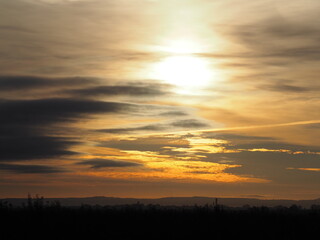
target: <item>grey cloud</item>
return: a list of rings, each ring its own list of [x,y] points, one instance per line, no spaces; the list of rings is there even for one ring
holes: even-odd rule
[[[0,25],[0,31],[12,31],[16,32],[29,33],[35,33],[35,31],[24,27],[11,25]]]
[[[138,96],[144,96],[142,97],[151,96],[159,96],[168,94],[169,92],[165,90],[160,89],[159,86],[151,86],[153,85],[145,86],[139,86],[119,85],[117,86],[97,86],[97,87],[81,89],[69,91],[72,95],[81,96],[115,96],[119,95]]]
[[[243,134],[223,133],[210,133],[213,138],[220,139],[225,139],[231,142],[223,145],[228,150],[239,150],[237,151],[215,153],[196,153],[206,157],[203,161],[241,165],[240,167],[227,169],[225,172],[243,176],[248,176],[266,179],[279,183],[300,183],[314,181],[319,177],[318,173],[301,173],[297,171],[289,171],[288,168],[302,168],[306,167],[313,168],[319,168],[319,155],[310,152],[320,152],[320,149],[316,147],[289,144],[270,137],[256,136],[252,136]],[[139,138],[132,140],[112,140],[101,143],[101,146],[115,148],[122,150],[154,151],[160,154],[168,154],[169,151],[172,156],[182,153],[176,153],[169,147],[186,148],[186,153],[190,147],[189,142],[184,140],[188,136],[174,137],[166,137],[154,136],[156,137]],[[253,149],[287,150],[296,151],[302,151],[306,154],[292,154],[285,152],[249,151]],[[304,180],[297,176],[297,174],[303,175]],[[199,172],[195,171],[194,173],[203,174],[207,172]],[[204,137],[211,137],[209,136],[201,136]]]
[[[253,177],[270,180],[276,183],[289,183],[300,184],[307,183],[311,181],[316,182],[319,177],[319,173],[315,172],[307,172],[287,170],[290,168],[319,168],[319,155],[311,152],[320,152],[320,149],[316,147],[290,144],[283,142],[271,137],[257,136],[241,133],[228,133],[205,133],[201,136],[227,140],[230,142],[223,145],[227,150],[238,150],[234,151],[213,153],[200,152],[196,153],[204,156],[203,161],[241,165],[238,167],[225,170],[226,173],[231,173],[236,175]],[[100,143],[101,147],[115,148],[120,150],[151,151],[157,152],[160,154],[169,154],[175,156],[181,155],[181,152],[174,152],[174,148],[185,148],[187,153],[190,146],[189,142],[184,139],[188,136],[176,136],[168,137],[153,136],[137,138],[132,140],[112,140]],[[304,152],[304,154],[291,154],[287,152],[281,152],[276,150],[289,150],[293,152]],[[266,149],[266,151],[250,151],[254,149]],[[205,174],[207,172],[198,172],[196,170],[192,173]],[[277,151],[267,151],[268,149]]]
[[[86,86],[92,84],[97,83],[98,80],[94,78],[75,77],[63,78],[50,78],[46,77],[28,76],[0,76],[0,92],[12,91],[29,90],[38,90],[36,89],[46,90],[54,87],[61,91],[61,88],[68,87],[73,87]]]
[[[67,171],[61,168],[43,165],[25,165],[0,163],[0,171],[7,171],[16,173],[21,174],[43,174],[58,173],[62,173]]]
[[[318,31],[318,26],[316,22],[310,23],[312,22],[294,22],[287,20],[282,19],[284,18],[273,17],[273,18],[263,21],[258,25],[262,27],[261,32],[265,33],[266,35],[270,35],[274,37],[281,38],[303,38],[307,39],[307,40],[311,38],[315,39],[320,40]],[[259,30],[256,27],[255,30]]]
[[[16,134],[12,134],[2,135],[0,138],[0,161],[22,160],[39,159],[43,159],[52,158],[71,155],[76,153],[68,150],[68,148],[77,143],[66,138],[43,136],[37,134],[33,132],[27,136],[23,136],[21,132],[18,132],[21,129],[18,129]]]
[[[276,140],[275,138],[258,136],[247,135],[241,134],[223,133],[210,132],[209,132],[202,133],[202,137],[210,138],[214,138],[226,140],[231,141],[266,141],[270,140],[271,141]]]
[[[208,127],[209,125],[209,124],[202,122],[199,121],[195,119],[186,119],[184,120],[180,120],[172,123],[171,125],[175,127],[188,128],[199,128]]]
[[[272,17],[272,18],[252,24],[233,26],[228,34],[236,41],[241,43],[246,46],[252,51],[245,54],[239,55],[239,57],[246,58],[281,58],[293,60],[320,60],[319,54],[320,50],[318,46],[320,42],[320,36],[318,24],[307,22],[301,22],[299,23],[286,21],[277,17]]]
[[[296,168],[310,167],[311,168],[319,168],[318,156],[314,155],[310,155],[300,154],[296,155],[276,152],[239,152],[241,153],[218,154],[214,155],[215,159],[223,156],[228,158],[230,160],[235,164],[240,164],[242,167],[226,169],[226,172],[234,174],[247,175],[268,179],[276,182],[287,183],[294,183],[299,184],[304,182],[310,182],[311,178],[314,181],[319,178],[319,174],[317,175],[313,173],[310,174],[306,173],[290,172],[287,168],[291,167]],[[297,178],[297,173],[301,175]],[[300,177],[304,174],[304,177]]]
[[[158,136],[160,137],[152,137],[138,138],[134,140],[111,140],[102,142],[97,146],[103,147],[120,149],[121,150],[126,150],[147,151],[157,151],[155,152],[161,151],[163,147],[178,147],[185,148],[189,147],[189,142],[181,142],[182,138],[171,137],[162,137]]]
[[[69,99],[56,98],[52,99],[21,100],[0,100],[0,115],[2,116],[0,119],[0,123],[11,125],[16,124],[23,125],[39,125],[73,120],[78,117],[83,117],[88,114],[109,113],[119,113],[129,111],[134,111],[140,109],[138,105],[123,103],[113,102],[93,101],[89,100]]]
[[[27,4],[25,0],[17,0],[13,1],[1,0],[0,5],[1,12],[0,20],[4,33],[0,41],[2,59],[0,67],[2,73],[26,73],[71,75],[75,73],[87,75],[94,70],[98,72],[107,68],[114,68],[114,61],[130,61],[134,59],[150,59],[150,52],[143,53],[120,49],[138,36],[149,38],[150,31],[154,32],[154,26],[147,20],[144,25],[140,24],[142,16],[138,11],[130,11],[129,8],[138,9],[137,4],[125,3],[125,7],[118,7],[124,4],[111,1],[95,1],[94,5],[89,1],[84,1],[78,4],[74,1],[61,1],[69,4]],[[64,61],[59,60],[59,56],[65,56]],[[28,29],[32,30],[35,34],[28,34]],[[89,26],[83,31],[84,25]],[[129,32],[128,29],[135,29]]]
[[[205,123],[199,121],[195,119],[188,119],[186,120],[181,120],[169,123],[165,123],[151,124],[143,126],[136,127],[120,128],[105,129],[97,130],[100,132],[116,134],[117,133],[128,133],[132,132],[149,131],[158,131],[169,130],[173,128],[171,127],[188,128],[186,129],[195,128],[199,128],[208,127],[209,125]]]
[[[168,95],[170,94],[171,85],[159,83],[155,81],[152,83],[142,82],[129,81],[116,84],[110,85],[111,81],[110,79],[102,79],[90,77],[68,77],[60,78],[56,77],[54,78],[34,76],[0,76],[0,91],[4,96],[11,97],[13,92],[19,92],[18,97],[30,97],[34,98],[38,96],[43,97],[43,92],[46,92],[46,96],[68,96],[74,98],[84,98],[124,96],[139,97],[148,97]]]
[[[158,124],[150,124],[152,125],[147,125],[139,127],[120,128],[106,129],[99,130],[99,132],[110,133],[114,134],[125,133],[135,132],[142,131],[159,131],[167,129],[166,125]]]
[[[188,115],[188,114],[182,111],[166,111],[168,112],[164,112],[158,115],[161,116],[166,116],[171,117],[169,116],[175,117],[184,116]]]
[[[302,145],[296,145],[283,142],[273,138],[246,135],[232,134],[219,134],[210,133],[212,137],[219,139],[224,139],[230,142],[224,145],[226,150],[237,150],[221,153],[208,154],[204,153],[206,157],[206,161],[222,163],[228,162],[229,163],[240,165],[241,167],[227,169],[226,172],[238,175],[258,177],[280,183],[299,183],[314,181],[320,176],[313,173],[307,174],[309,173],[290,172],[287,168],[302,168],[306,167],[311,168],[319,168],[319,155],[314,153],[320,151],[319,147],[306,146]],[[281,152],[281,150],[290,150],[291,152]],[[301,177],[304,173],[304,178],[302,181]],[[293,154],[293,152],[298,153],[300,154]],[[300,174],[299,178],[297,174]]]
[[[251,194],[245,194],[241,195],[242,197],[247,198],[263,198],[267,197],[263,195]]]
[[[263,44],[267,42],[268,38],[281,39],[288,39],[297,38],[308,39],[312,38],[318,40],[319,38],[319,33],[317,32],[318,28],[316,24],[311,25],[307,23],[299,23],[287,21],[277,17],[273,17],[266,19],[256,23],[237,26],[237,29],[235,29],[235,33],[243,39],[249,42],[253,42],[251,41],[258,37],[264,37],[266,38],[264,42],[256,43],[257,44]]]
[[[309,124],[304,126],[305,128],[310,129],[314,129],[315,130],[320,129],[320,123],[315,123],[313,124]]]
[[[277,57],[281,58],[281,57],[285,58],[289,58],[305,60],[316,61],[320,60],[320,55],[319,57],[320,51],[318,45],[314,46],[310,46],[300,47],[289,48],[281,50],[280,49],[273,53],[264,55],[264,56],[269,57],[267,56],[273,57]]]
[[[0,161],[18,160],[42,159],[60,157],[66,155],[76,154],[68,149],[79,142],[65,137],[59,137],[49,136],[53,133],[60,133],[62,126],[58,128],[52,124],[60,124],[85,118],[92,114],[113,113],[124,113],[138,111],[139,106],[130,104],[122,103],[70,99],[39,99],[35,100],[4,100],[0,101],[0,134],[0,153]]]
[[[320,61],[320,30],[318,18],[301,18],[293,20],[286,19],[274,13],[267,18],[249,23],[244,24],[224,25],[216,25],[214,30],[219,32],[223,36],[237,44],[243,45],[245,50],[242,53],[237,51],[226,54],[205,53],[199,55],[210,58],[229,59],[226,62],[221,64],[221,67],[232,68],[237,67],[241,67],[253,69],[257,71],[262,71],[266,69],[265,75],[270,74],[268,67],[276,67],[290,68],[290,71],[296,71],[292,65],[298,63],[302,68],[304,62],[310,62]],[[284,91],[291,91],[307,90],[283,85]],[[277,88],[273,88],[271,83],[270,90],[277,91]],[[271,72],[276,71],[276,69],[271,69]],[[305,86],[296,86],[303,88]],[[269,78],[268,81],[273,80]]]
[[[284,92],[291,93],[289,92],[296,93],[304,93],[306,92],[315,90],[314,88],[310,88],[298,86],[286,84],[282,84],[280,83],[278,84],[270,85],[266,85],[262,86],[263,89],[273,91],[280,92]]]
[[[187,173],[198,174],[214,174],[212,172],[206,171],[191,171]]]
[[[54,91],[61,94],[66,94],[67,91],[85,91],[86,89],[93,94],[98,94],[100,90],[104,93],[112,96],[117,95],[137,95],[142,96],[156,94],[165,94],[168,85],[148,84],[141,83],[137,86],[122,85],[118,86],[102,86],[99,91],[98,86],[101,86],[101,79],[86,77],[52,78],[47,77],[25,76],[0,76],[0,92],[2,96],[0,100],[0,149],[1,153],[0,157],[0,161],[7,161],[56,158],[71,155],[76,153],[69,150],[73,145],[79,144],[78,138],[72,139],[65,137],[58,137],[61,132],[65,131],[69,132],[75,130],[71,128],[65,129],[64,124],[80,120],[89,118],[96,114],[120,114],[157,116],[160,112],[169,111],[171,108],[161,106],[121,102],[92,100],[69,94],[69,97],[50,97]],[[160,128],[156,126],[145,126],[139,129],[130,129],[140,131],[142,130],[149,131]],[[119,129],[109,131],[124,131]],[[37,93],[44,94],[38,97]],[[52,91],[48,94],[48,89]],[[5,98],[6,94],[10,98]]]
[[[297,152],[301,151],[306,152],[308,151],[313,152],[320,152],[320,148],[319,147],[290,144],[278,141],[274,140],[276,141],[268,141],[250,142],[240,143],[234,146],[229,146],[229,149],[248,149],[246,150],[255,149],[268,149],[272,150],[281,149],[289,150],[293,152]]]
[[[92,169],[108,168],[113,167],[135,167],[142,166],[142,164],[133,162],[126,161],[122,161],[105,159],[91,159],[93,160],[89,160],[76,163],[79,165],[87,165],[91,166]]]

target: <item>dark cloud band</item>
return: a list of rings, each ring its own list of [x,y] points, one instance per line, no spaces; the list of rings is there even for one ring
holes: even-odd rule
[[[81,165],[87,165],[91,166],[92,169],[110,168],[115,167],[135,167],[142,166],[142,164],[133,162],[123,161],[114,160],[104,159],[93,159],[91,160],[83,161],[76,164]]]
[[[58,173],[62,173],[67,171],[63,169],[56,167],[41,165],[26,165],[10,164],[0,163],[0,171],[7,171],[16,173],[21,174],[43,174]]]

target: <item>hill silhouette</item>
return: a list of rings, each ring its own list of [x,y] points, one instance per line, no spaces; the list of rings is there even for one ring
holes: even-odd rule
[[[209,205],[216,201],[217,198],[211,197],[170,197],[149,199],[143,198],[118,198],[114,197],[94,196],[96,197],[74,198],[46,198],[45,201],[52,202],[59,201],[62,206],[80,206],[84,204],[91,205],[99,205],[103,206],[107,205],[112,206],[119,205],[134,204],[138,202],[146,205],[151,204],[165,206],[195,206],[193,205],[203,206],[209,204]],[[320,198],[312,200],[285,200],[279,199],[271,200],[251,198],[218,198],[219,204],[231,207],[241,207],[245,205],[255,206],[259,207],[260,206],[272,207],[279,206],[289,207],[293,205],[297,205],[305,208],[309,208],[313,205],[320,205]],[[1,200],[12,204],[14,206],[20,206],[27,203],[28,198],[7,198]]]

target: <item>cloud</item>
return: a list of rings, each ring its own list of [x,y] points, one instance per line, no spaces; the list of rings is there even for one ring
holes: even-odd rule
[[[109,168],[110,168],[117,167],[115,168],[122,167],[134,167],[143,166],[142,164],[133,162],[126,161],[122,161],[105,159],[93,159],[89,160],[76,163],[79,165],[87,165],[91,166],[92,169]]]
[[[96,97],[99,96],[109,96],[126,95],[131,96],[144,97],[148,96],[150,97],[155,96],[159,96],[168,94],[169,92],[165,90],[162,90],[163,86],[148,84],[150,85],[140,86],[125,85],[107,86],[99,86],[91,88],[89,88],[74,90],[69,91],[72,95],[85,97],[92,96]]]
[[[294,170],[309,171],[316,172],[320,172],[320,168],[286,168],[289,170]]]
[[[205,132],[201,134],[202,137],[209,138],[213,138],[222,139],[230,141],[252,141],[264,141],[271,140],[269,141],[276,140],[276,139],[271,137],[257,136],[247,135],[241,134],[223,133],[209,132]]]
[[[214,154],[206,154],[208,161],[220,162],[227,162],[240,165],[241,167],[226,170],[226,172],[233,174],[248,175],[266,179],[279,183],[290,183],[299,184],[305,181],[295,174],[297,173],[287,171],[288,167],[297,168],[302,168],[307,165],[310,168],[319,168],[318,154],[309,152],[320,149],[313,149],[310,147],[299,145],[293,145],[277,141],[268,141],[266,142],[262,141],[256,142],[255,140],[251,140],[244,143],[239,143],[231,142],[223,147],[225,147],[225,151]],[[309,177],[316,179],[316,176],[308,176],[308,180],[306,182],[310,181]]]
[[[2,135],[0,139],[0,161],[22,160],[43,159],[59,157],[75,154],[75,152],[68,150],[71,146],[78,143],[67,138],[51,137],[38,135],[32,131],[30,135],[24,136],[22,132],[18,132],[15,134],[10,133],[6,135]]]
[[[172,86],[168,84],[164,84],[149,80],[136,82],[130,82],[124,81],[120,83],[111,83],[111,80],[107,79],[102,79],[90,77],[66,77],[62,78],[56,77],[55,78],[34,76],[0,76],[0,93],[7,98],[12,98],[13,93],[20,93],[14,97],[18,98],[41,98],[50,96],[66,97],[78,99],[87,98],[113,97],[118,96],[125,96],[141,98],[142,97],[157,97],[171,94],[170,90]]]
[[[145,131],[160,131],[168,129],[166,125],[158,124],[149,124],[151,125],[147,125],[139,127],[118,128],[106,129],[97,130],[100,132],[116,134],[125,133]]]
[[[268,90],[278,92],[284,92],[291,93],[289,92],[296,93],[303,93],[316,90],[315,88],[310,88],[298,86],[286,84],[278,83],[277,84],[269,85],[264,85],[261,87],[265,90]]]
[[[0,123],[10,125],[16,124],[21,125],[27,125],[32,126],[60,122],[71,121],[79,117],[83,117],[88,114],[117,113],[139,110],[139,106],[137,105],[127,103],[111,102],[97,101],[76,99],[64,98],[54,98],[50,99],[22,100],[0,100],[0,115],[2,116],[0,119]]]
[[[305,39],[307,40],[311,38],[318,40],[319,35],[318,28],[317,24],[309,24],[310,22],[306,20],[298,21],[286,20],[280,17],[275,16],[268,19],[262,21],[258,24],[261,28],[256,27],[254,30],[258,30],[266,35],[276,38],[282,38],[280,39],[286,38],[290,39],[294,38]],[[251,26],[247,26],[251,29],[255,28],[252,24]]]
[[[1,24],[4,28],[2,33],[7,37],[0,39],[1,58],[0,72],[10,74],[39,74],[44,75],[51,74],[57,76],[92,75],[93,73],[102,76],[109,75],[110,71],[117,72],[112,78],[123,75],[123,66],[133,65],[132,60],[141,59],[148,60],[157,58],[154,53],[133,49],[132,42],[138,40],[148,41],[157,30],[151,22],[152,16],[148,14],[141,14],[139,6],[143,1],[145,10],[150,9],[152,4],[141,0],[134,1],[84,0],[75,1],[71,0],[17,0],[13,1],[3,0],[0,4],[0,8],[3,10],[0,19]],[[21,30],[29,30],[33,31],[33,34]],[[88,24],[85,32],[82,27]],[[83,18],[85,12],[86,18]],[[127,46],[124,50],[123,46]],[[55,19],[55,21],[48,20]]]
[[[243,196],[241,197],[248,198],[259,198],[257,199],[261,198],[263,198],[267,197],[263,195],[251,194],[244,194],[240,196]]]
[[[201,162],[207,162],[223,164],[235,164],[239,167],[229,169],[224,172],[241,176],[248,176],[257,178],[266,179],[279,183],[300,183],[301,179],[297,178],[296,172],[290,172],[287,168],[302,168],[307,165],[309,169],[319,169],[319,148],[307,146],[290,144],[283,142],[271,137],[257,136],[236,132],[234,133],[216,133],[213,135],[186,135],[162,135],[123,140],[111,140],[100,143],[101,147],[113,148],[126,151],[131,151],[143,153],[144,151],[153,152],[153,157],[158,156],[167,157],[172,160],[177,159],[192,159]],[[187,171],[194,174],[209,174],[204,170],[195,169]],[[316,180],[316,175],[309,175],[307,182],[312,178]]]
[[[15,91],[22,91],[31,90],[35,91],[35,90],[39,89],[47,91],[48,89],[57,88],[61,91],[61,88],[72,87],[87,86],[91,84],[97,84],[98,80],[99,79],[93,78],[78,77],[60,78],[39,77],[37,76],[5,76],[1,75],[0,78],[0,92]]]
[[[21,174],[41,174],[60,173],[67,172],[66,170],[61,168],[49,166],[41,165],[30,165],[12,164],[0,163],[0,171],[7,171],[16,173]]]
[[[183,120],[180,120],[172,123],[171,125],[175,127],[188,128],[201,128],[210,126],[209,124],[202,122],[199,121],[195,119],[187,119]]]
[[[291,152],[320,152],[320,147],[312,146],[308,146],[292,144],[287,143],[275,140],[273,141],[267,141],[251,142],[247,142],[239,143],[235,146],[231,146],[228,148],[233,149],[248,149],[246,150],[255,149],[268,149],[272,150],[276,149],[280,150],[281,149],[289,150]]]
[[[319,46],[320,40],[319,25],[306,19],[303,21],[289,21],[277,16],[273,16],[263,20],[251,24],[235,25],[230,28],[226,27],[223,31],[229,32],[227,34],[235,41],[244,45],[251,51],[241,55],[242,58],[280,58],[292,61],[299,60],[308,60],[312,61],[316,60],[320,60],[319,53]]]
[[[49,5],[54,4],[70,4],[80,2],[88,2],[97,1],[95,0],[21,0],[29,3],[38,4],[51,4]]]
[[[30,29],[19,26],[9,25],[0,25],[0,31],[12,31],[17,32],[30,33],[34,33],[36,32]]]
[[[188,115],[188,114],[182,111],[167,111],[169,112],[164,112],[160,114],[159,115],[159,116],[163,116],[172,117],[184,116]]]
[[[0,92],[2,99],[0,99],[0,149],[1,153],[0,157],[0,161],[20,161],[24,160],[57,158],[76,154],[70,150],[74,145],[80,144],[81,140],[81,136],[66,137],[73,131],[84,131],[81,129],[75,129],[74,125],[66,127],[66,124],[75,123],[82,120],[91,118],[94,115],[119,114],[135,116],[158,116],[163,113],[169,113],[176,115],[183,115],[174,108],[166,106],[160,106],[148,104],[142,104],[140,99],[138,104],[125,102],[107,101],[102,101],[85,98],[85,96],[98,96],[102,95],[111,97],[119,95],[124,96],[135,96],[139,97],[156,96],[167,94],[169,88],[168,84],[148,83],[141,82],[136,85],[130,86],[127,82],[120,85],[102,85],[110,82],[101,79],[88,77],[56,77],[18,76],[0,76]],[[118,133],[141,131],[158,131],[163,130],[168,126],[155,124],[144,126],[134,127],[123,129],[109,129],[101,130],[101,132]]]
[[[52,134],[59,135],[64,128],[62,124],[68,123],[89,117],[89,115],[94,114],[123,113],[138,111],[139,106],[125,103],[94,101],[87,100],[67,99],[39,99],[35,100],[4,100],[0,101],[0,131],[1,135],[0,140],[0,161],[17,160],[42,159],[59,157],[74,154],[69,148],[74,145],[79,143],[79,141],[65,137],[51,136]],[[72,131],[71,126],[66,131]]]
[[[289,171],[288,167],[298,168],[302,168],[306,166],[310,166],[310,168],[319,168],[318,156],[314,155],[296,155],[284,153],[274,152],[238,152],[240,153],[218,154],[215,157],[216,159],[223,156],[233,163],[241,165],[241,167],[232,169],[228,169],[226,172],[233,174],[247,175],[251,175],[262,178],[268,179],[272,181],[277,183],[300,184],[307,183],[311,181],[317,182],[319,176],[315,175],[311,175],[307,176],[307,172],[304,176],[297,174],[299,172]]]
[[[315,130],[320,129],[320,123],[313,123],[315,124],[311,124],[305,125],[306,130],[307,129],[314,129]]]
[[[97,130],[100,132],[116,134],[124,133],[137,132],[148,132],[161,131],[173,129],[177,128],[188,128],[186,129],[195,128],[199,128],[208,127],[209,125],[195,119],[188,119],[184,120],[181,120],[169,123],[162,123],[152,124],[136,127],[119,128],[105,129]]]
[[[160,136],[142,137],[131,140],[110,140],[101,142],[98,146],[103,147],[120,149],[121,150],[145,151],[153,151],[157,152],[162,150],[162,148],[166,147],[170,147],[185,148],[189,147],[189,142],[185,140],[181,137],[179,136],[171,135],[169,136]]]
[[[222,144],[227,152],[229,149],[231,153],[235,151],[242,152],[258,152],[258,151],[267,153],[269,152],[290,154],[293,155],[302,154],[311,155],[315,155],[320,153],[320,147],[315,145],[292,144],[284,141],[278,138],[265,136],[259,136],[251,135],[244,130],[241,130],[241,133],[236,130],[233,134],[231,129],[227,132],[205,132],[201,133],[201,137],[216,140],[225,140],[225,144]]]

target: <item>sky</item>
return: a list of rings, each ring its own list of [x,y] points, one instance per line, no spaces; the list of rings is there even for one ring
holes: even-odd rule
[[[249,197],[271,199],[314,199],[320,197],[320,47],[320,2],[315,0],[82,0],[0,0],[0,197],[26,197],[28,193],[51,197],[71,197],[100,196],[153,198],[178,196]]]

